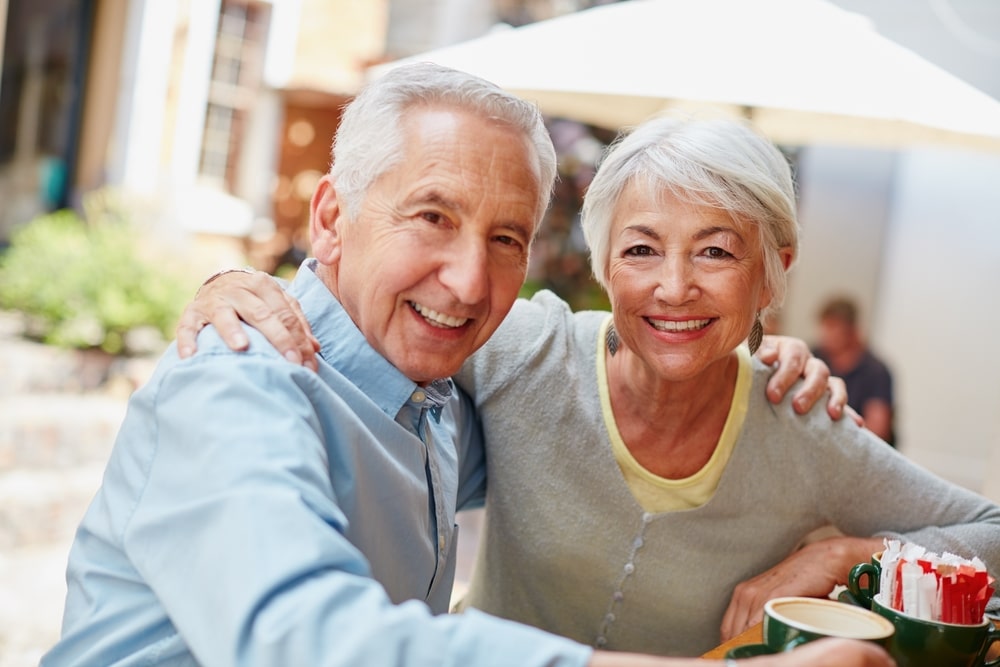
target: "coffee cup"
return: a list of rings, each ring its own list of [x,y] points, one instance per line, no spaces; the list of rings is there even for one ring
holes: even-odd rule
[[[976,625],[953,624],[920,619],[891,608],[880,594],[873,598],[872,611],[890,621],[896,630],[886,646],[891,656],[896,660],[898,667],[997,667],[1000,663],[1000,657],[987,662],[986,658],[992,645],[1000,641],[1000,630],[987,619]]]
[[[848,578],[848,590],[854,601],[861,606],[871,609],[872,605],[872,599],[879,591],[879,585],[881,573],[881,564],[880,560],[882,552],[873,553],[870,563],[859,563],[850,570]]]
[[[764,604],[763,643],[734,648],[727,655],[730,659],[777,653],[790,650],[804,643],[826,637],[838,637],[873,641],[885,647],[895,631],[890,621],[868,610],[827,599],[800,597],[785,597],[771,600]]]

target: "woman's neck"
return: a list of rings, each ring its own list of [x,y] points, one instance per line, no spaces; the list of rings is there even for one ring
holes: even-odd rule
[[[705,465],[715,450],[729,414],[740,362],[736,352],[714,363],[692,378],[681,381],[665,381],[626,349],[622,348],[616,355],[607,355],[607,372],[612,411],[620,434],[630,453],[644,468],[661,477],[679,479],[692,475]]]

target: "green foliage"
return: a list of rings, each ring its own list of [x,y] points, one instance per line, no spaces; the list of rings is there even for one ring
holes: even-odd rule
[[[531,298],[534,294],[542,289],[548,289],[567,302],[573,311],[597,310],[604,311],[611,311],[611,306],[607,295],[599,285],[592,278],[583,284],[577,286],[573,289],[569,289],[564,285],[552,280],[528,279],[519,292],[519,297],[526,298]]]
[[[119,212],[101,207],[88,211],[87,221],[69,209],[55,212],[32,220],[13,234],[10,247],[0,258],[0,308],[20,311],[27,315],[30,334],[54,345],[76,348],[98,347],[115,354],[128,351],[126,342],[129,333],[142,328],[153,328],[164,339],[172,338],[179,313],[194,292],[191,283],[163,260],[148,257],[134,231]]]

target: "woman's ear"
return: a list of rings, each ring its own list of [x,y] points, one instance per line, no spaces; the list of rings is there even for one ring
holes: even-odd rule
[[[794,257],[793,251],[791,247],[786,246],[779,249],[779,254],[781,258],[783,269],[786,271],[788,271],[792,264]]]
[[[312,254],[320,263],[329,265],[334,264],[339,260],[341,248],[341,234],[339,226],[343,217],[332,176],[327,174],[320,179],[314,192],[310,204],[310,225],[311,247]]]
[[[794,260],[794,252],[791,247],[786,246],[778,249],[779,257],[782,265],[782,269],[787,272],[791,266]],[[765,287],[761,294],[760,301],[758,305],[758,310],[761,310],[770,305],[773,295],[765,282]]]

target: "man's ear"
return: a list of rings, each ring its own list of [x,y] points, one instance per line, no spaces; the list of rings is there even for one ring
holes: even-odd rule
[[[312,253],[320,263],[329,265],[334,264],[339,260],[341,249],[341,234],[340,225],[344,216],[340,206],[333,179],[330,174],[326,174],[320,179],[314,192],[310,204],[310,225],[311,247]]]

